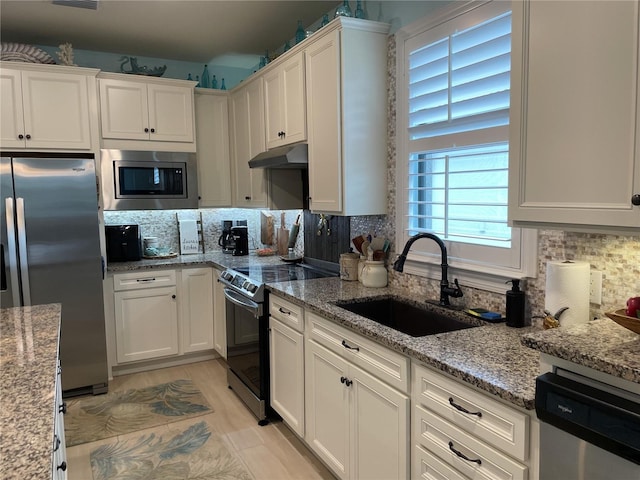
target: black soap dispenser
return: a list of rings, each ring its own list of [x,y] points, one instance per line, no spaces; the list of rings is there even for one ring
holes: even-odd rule
[[[512,289],[506,292],[506,325],[510,327],[520,328],[525,326],[525,293],[519,289],[520,279],[513,279],[505,283],[512,283]]]

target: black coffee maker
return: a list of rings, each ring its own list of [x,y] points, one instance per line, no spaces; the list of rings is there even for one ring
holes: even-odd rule
[[[223,220],[222,225],[222,233],[218,241],[219,246],[221,246],[224,253],[233,253],[235,249],[235,241],[231,232],[233,224],[233,220]]]
[[[233,256],[239,256],[248,255],[248,230],[247,226],[236,226],[231,228],[231,234],[235,243],[235,247],[233,251]]]

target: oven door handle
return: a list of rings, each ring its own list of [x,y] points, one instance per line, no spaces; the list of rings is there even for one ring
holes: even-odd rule
[[[246,309],[251,310],[254,314],[255,317],[259,316],[260,305],[257,303],[228,288],[224,288],[224,294],[227,299],[234,304]]]

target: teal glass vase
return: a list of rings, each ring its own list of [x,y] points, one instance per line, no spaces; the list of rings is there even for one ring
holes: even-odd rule
[[[303,41],[306,37],[306,32],[303,25],[301,20],[298,20],[298,24],[297,29],[295,33],[295,40],[296,44],[297,44]]]
[[[200,88],[198,87],[201,87],[200,79],[198,75],[196,75],[196,82],[198,82],[196,86],[196,87]]]
[[[212,83],[211,88],[216,89],[218,88],[218,82],[216,76],[217,75],[213,75],[212,79]]]
[[[363,9],[361,0],[357,0],[356,8],[355,13],[355,18],[364,19],[365,19],[365,14]]]
[[[221,90],[226,90],[225,80],[226,79],[222,78],[221,83]]]
[[[323,27],[329,23],[329,18],[328,14],[324,14],[322,18],[322,19],[320,27]]]
[[[200,83],[201,88],[209,88],[210,86],[210,77],[208,67],[206,64],[204,67]]]
[[[345,17],[352,17],[352,12],[350,8],[348,0],[344,0],[342,5],[337,8],[335,12],[335,16],[334,17],[344,16]]]

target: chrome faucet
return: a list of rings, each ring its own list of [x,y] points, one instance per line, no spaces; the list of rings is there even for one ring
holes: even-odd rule
[[[395,271],[402,272],[407,255],[414,242],[422,238],[428,238],[434,240],[440,248],[441,252],[441,269],[440,294],[439,304],[442,306],[450,306],[449,297],[458,298],[464,296],[457,279],[454,279],[455,287],[450,287],[448,279],[448,271],[447,250],[445,245],[441,238],[434,234],[428,233],[419,233],[410,238],[405,245],[403,251],[394,263],[393,268]]]

